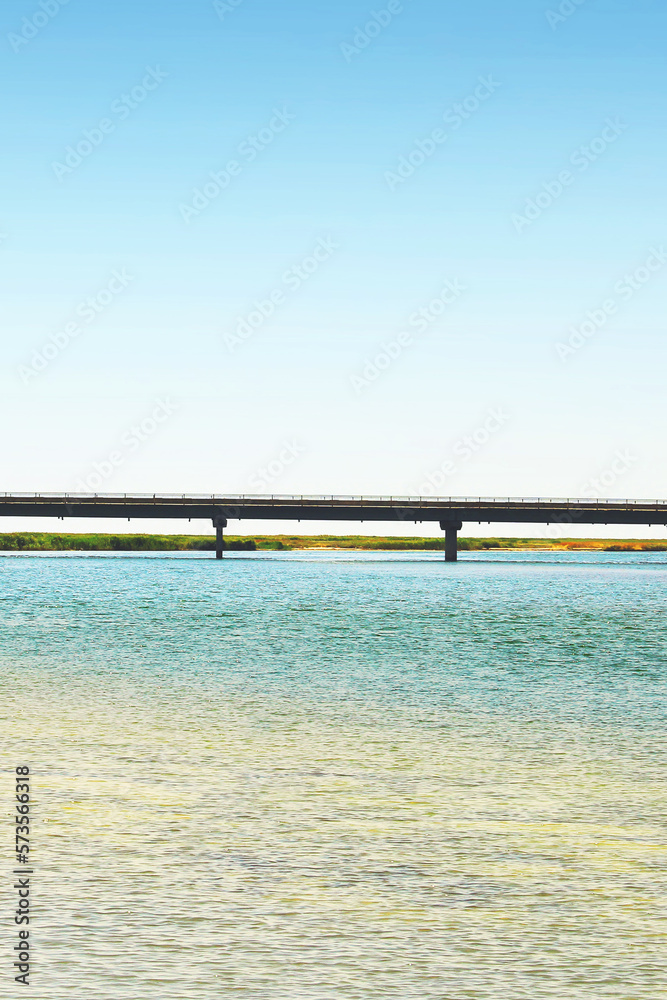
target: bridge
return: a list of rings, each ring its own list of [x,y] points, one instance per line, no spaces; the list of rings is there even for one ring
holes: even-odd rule
[[[515,498],[458,498],[250,495],[243,496],[158,494],[0,493],[0,516],[24,517],[89,518],[210,519],[216,529],[216,558],[223,557],[223,533],[229,520],[267,520],[438,523],[446,538],[445,559],[456,562],[458,533],[466,522],[489,523],[497,522],[572,525],[667,525],[667,500],[638,500]]]

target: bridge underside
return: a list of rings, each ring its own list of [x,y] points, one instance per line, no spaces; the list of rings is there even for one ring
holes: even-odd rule
[[[456,559],[456,537],[464,522],[577,525],[667,525],[667,501],[636,501],[509,499],[450,499],[342,498],[159,496],[100,495],[96,496],[5,494],[0,500],[0,516],[23,517],[211,520],[216,528],[218,557],[222,556],[222,531],[228,520],[271,520],[409,523],[438,523],[447,536],[447,560]]]
[[[303,501],[299,502],[228,500],[222,498],[218,501],[116,498],[94,499],[0,499],[0,516],[25,517],[87,518],[212,519],[219,517],[235,520],[358,521],[422,523],[428,522],[537,523],[634,525],[667,524],[667,503],[627,503],[549,502],[539,503],[516,501],[475,502],[373,503]]]

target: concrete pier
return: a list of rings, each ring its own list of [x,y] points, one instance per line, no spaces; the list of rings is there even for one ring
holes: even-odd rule
[[[458,557],[458,533],[462,528],[462,522],[448,522],[442,521],[440,524],[441,529],[445,531],[445,560],[448,562],[457,561]]]
[[[217,516],[213,518],[213,525],[216,530],[216,559],[220,560],[223,559],[224,549],[224,528],[226,528],[228,523],[227,519],[221,516]]]

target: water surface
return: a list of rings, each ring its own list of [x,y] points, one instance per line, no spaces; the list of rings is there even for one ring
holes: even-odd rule
[[[665,742],[667,693],[666,558],[662,553],[465,553],[458,564],[445,564],[440,553],[316,553],[233,553],[219,564],[206,553],[5,554],[0,559],[0,663],[9,767],[28,761],[34,772],[36,896],[34,996],[49,998],[313,998],[494,998],[647,998],[665,997]]]

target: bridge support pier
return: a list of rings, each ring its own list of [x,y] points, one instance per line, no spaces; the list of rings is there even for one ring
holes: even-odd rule
[[[213,525],[216,529],[216,559],[220,560],[223,559],[224,545],[224,528],[226,528],[228,523],[226,518],[217,515],[213,520]]]
[[[448,562],[457,561],[458,557],[458,533],[462,528],[462,522],[446,522],[444,521],[439,523],[441,528],[445,533],[445,560]]]

